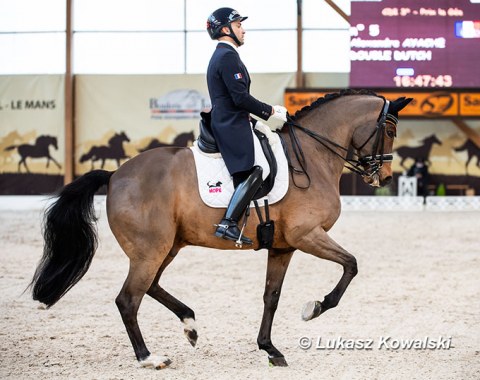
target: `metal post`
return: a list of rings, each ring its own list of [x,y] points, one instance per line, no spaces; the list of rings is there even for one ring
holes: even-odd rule
[[[297,0],[297,62],[296,85],[297,88],[304,88],[303,62],[303,36],[302,13],[302,0]]]
[[[73,0],[66,0],[66,59],[65,82],[64,103],[65,107],[64,111],[65,115],[65,166],[64,184],[70,183],[74,178],[74,112],[73,89],[72,56],[73,35],[72,24],[73,14],[72,6]]]

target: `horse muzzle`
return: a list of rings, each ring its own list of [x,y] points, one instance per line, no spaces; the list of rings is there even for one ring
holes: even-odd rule
[[[374,187],[380,187],[385,186],[391,183],[392,179],[392,174],[391,163],[393,159],[393,154],[382,154],[384,155],[366,156],[361,158],[360,162],[364,168],[365,174],[363,178],[366,183]]]

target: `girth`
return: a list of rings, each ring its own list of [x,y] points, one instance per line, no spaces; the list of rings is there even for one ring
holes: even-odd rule
[[[253,200],[261,198],[267,195],[272,189],[274,185],[277,172],[277,163],[269,142],[265,134],[254,128],[253,130],[259,141],[270,168],[270,172],[253,198]],[[211,123],[211,114],[206,112],[201,112],[201,119],[199,123],[199,131],[200,133],[197,140],[197,145],[200,150],[207,154],[220,153],[219,149],[212,130]]]

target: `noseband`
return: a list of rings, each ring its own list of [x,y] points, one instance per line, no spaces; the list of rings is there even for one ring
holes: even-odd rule
[[[282,141],[289,166],[293,173],[298,174],[305,175],[308,181],[308,185],[304,187],[298,186],[293,178],[294,185],[300,188],[308,188],[310,185],[310,177],[306,169],[306,163],[304,154],[299,140],[295,131],[297,129],[303,132],[318,142],[334,154],[343,160],[347,169],[364,177],[370,177],[376,174],[382,167],[384,162],[392,162],[393,158],[393,154],[384,154],[384,141],[386,125],[388,123],[396,126],[398,122],[397,118],[388,113],[390,103],[387,99],[383,98],[384,104],[381,112],[377,120],[376,127],[364,143],[358,148],[354,146],[352,141],[351,146],[359,153],[353,153],[354,158],[346,158],[336,150],[340,150],[348,154],[349,149],[342,146],[298,124],[289,116],[287,116],[288,121],[285,123],[288,127],[288,133],[291,141],[291,145],[296,158],[300,166],[300,169],[293,167],[282,136],[278,133]],[[374,138],[371,154],[362,156],[360,151]]]
[[[363,172],[358,174],[370,177],[378,172],[383,165],[383,162],[393,162],[393,154],[384,154],[384,141],[387,119],[391,124],[396,125],[399,120],[392,115],[388,115],[388,110],[390,102],[384,98],[384,106],[377,120],[376,128],[374,129],[372,133],[362,145],[358,148],[351,144],[359,153],[374,137],[374,142],[372,146],[372,154],[364,156],[359,156],[358,160],[353,160],[352,163],[359,169],[359,165],[363,168]]]

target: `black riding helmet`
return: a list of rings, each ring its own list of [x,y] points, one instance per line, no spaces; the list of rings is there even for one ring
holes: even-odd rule
[[[207,30],[212,40],[218,39],[219,37],[226,36],[231,37],[240,47],[241,43],[235,35],[231,26],[231,23],[235,21],[243,21],[248,18],[240,15],[237,11],[231,8],[226,7],[220,8],[215,11],[208,17],[207,24]],[[227,25],[232,33],[229,35],[222,33],[221,29]]]

